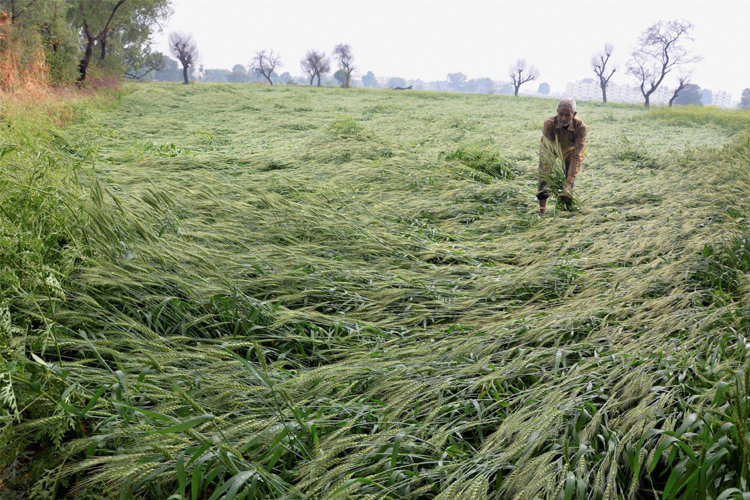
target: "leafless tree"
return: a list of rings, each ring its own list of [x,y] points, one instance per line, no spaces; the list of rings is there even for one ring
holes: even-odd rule
[[[509,68],[509,75],[512,80],[512,85],[514,86],[515,96],[518,96],[520,86],[525,83],[537,79],[540,74],[539,70],[532,65],[527,67],[527,63],[525,59],[518,59],[515,64],[511,65]]]
[[[314,50],[308,50],[304,58],[300,62],[300,63],[302,69],[310,79],[310,84],[312,87],[315,76],[317,78],[317,86],[321,86],[321,76],[329,72],[330,72],[330,59],[326,57],[326,53],[320,51]]]
[[[665,22],[659,21],[647,29],[639,36],[637,48],[631,53],[631,59],[628,63],[627,72],[636,78],[645,101],[645,107],[649,107],[650,96],[655,92],[666,76],[675,67],[693,63],[702,60],[701,56],[691,54],[682,42],[692,39],[690,32],[694,27],[689,21],[675,21]]]
[[[608,74],[607,65],[613,51],[613,45],[608,43],[605,46],[604,51],[597,53],[592,56],[590,61],[593,69],[599,79],[600,85],[602,92],[603,102],[606,103],[607,101],[606,91],[609,81],[617,69],[617,66],[612,67]]]
[[[349,88],[351,81],[351,75],[355,67],[353,64],[354,57],[351,48],[348,44],[339,44],[334,47],[333,56],[338,60],[339,66],[344,72],[344,79],[342,87]]]
[[[191,34],[187,34],[180,32],[172,32],[169,37],[169,47],[172,54],[179,60],[183,67],[184,84],[189,84],[188,73],[189,66],[193,65],[197,62],[199,54],[196,43]]]
[[[250,70],[262,76],[268,81],[271,86],[273,83],[271,77],[276,67],[283,67],[281,60],[281,55],[276,53],[272,49],[268,55],[264,49],[255,53],[255,55],[250,62],[249,65]]]
[[[678,85],[669,101],[668,107],[672,107],[673,103],[678,96],[681,91],[691,83],[692,71],[681,71],[678,77]]]

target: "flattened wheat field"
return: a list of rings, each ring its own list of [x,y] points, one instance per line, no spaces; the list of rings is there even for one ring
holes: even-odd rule
[[[56,480],[79,498],[197,499],[562,499],[743,498],[750,470],[750,377],[747,336],[750,325],[750,252],[747,247],[750,182],[750,113],[712,108],[646,109],[640,106],[578,102],[578,116],[589,125],[586,156],[576,184],[578,210],[564,211],[551,202],[547,218],[539,218],[535,195],[542,121],[555,113],[556,100],[444,93],[286,86],[142,84],[129,86],[117,105],[92,112],[57,137],[65,151],[80,190],[73,208],[79,223],[68,244],[79,249],[70,274],[27,312],[50,327],[27,332],[25,356],[36,367],[40,394],[5,439],[27,439],[47,427],[52,444],[38,456],[48,463],[47,486]]]

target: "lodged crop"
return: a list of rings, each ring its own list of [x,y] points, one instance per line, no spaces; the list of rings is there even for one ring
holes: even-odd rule
[[[0,440],[3,498],[142,498],[159,499],[306,498],[451,499],[496,498],[739,498],[747,483],[748,353],[748,253],[746,249],[750,151],[729,110],[694,113],[683,127],[678,109],[655,113],[634,107],[578,106],[589,127],[588,154],[577,183],[588,202],[577,212],[558,212],[542,221],[534,216],[541,119],[554,112],[554,102],[489,96],[248,85],[133,86],[112,109],[87,108],[87,116],[64,131],[9,114],[0,135],[7,152],[0,159],[2,298],[0,306]],[[512,163],[514,177],[458,175],[453,167],[478,169],[440,154],[462,144],[484,144],[491,153],[462,152],[463,160]],[[634,133],[657,168],[622,153],[622,144],[608,139]]]

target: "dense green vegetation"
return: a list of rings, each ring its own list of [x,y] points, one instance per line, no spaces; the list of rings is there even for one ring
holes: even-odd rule
[[[750,324],[750,254],[746,248],[750,163],[749,114],[712,108],[662,109],[579,103],[579,115],[590,126],[587,157],[578,180],[579,210],[536,217],[536,175],[542,119],[554,113],[555,101],[477,95],[244,85],[150,85],[131,86],[112,109],[95,111],[92,104],[70,105],[66,130],[51,128],[45,114],[5,111],[0,136],[0,302],[3,496],[42,498],[447,498],[729,498],[748,488],[750,377],[745,336]]]
[[[165,22],[172,13],[170,0],[0,0],[0,89],[7,92],[56,85],[89,82],[96,87],[116,84],[123,72],[131,78],[141,77],[147,72],[165,68],[164,55],[151,52],[151,36],[161,29],[159,23]]]

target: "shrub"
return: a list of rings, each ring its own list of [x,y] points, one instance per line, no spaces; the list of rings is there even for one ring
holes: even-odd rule
[[[49,80],[49,71],[44,52],[41,47],[38,36],[31,34],[23,38],[14,28],[5,12],[1,12],[0,17],[0,89],[7,91],[12,91],[23,88],[29,90],[46,87]]]

